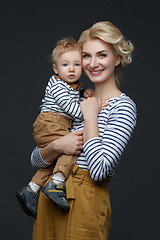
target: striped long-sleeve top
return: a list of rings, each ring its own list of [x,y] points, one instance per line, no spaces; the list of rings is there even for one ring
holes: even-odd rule
[[[108,100],[109,104],[105,109],[101,110],[98,116],[99,136],[88,140],[84,145],[81,154],[77,158],[76,164],[82,169],[89,171],[93,180],[98,181],[105,179],[107,177],[113,178],[115,169],[120,160],[120,158],[127,144],[130,139],[136,124],[136,106],[134,102],[124,93],[120,96]],[[37,167],[46,167],[48,164],[44,162],[39,153],[39,149],[35,148],[32,153],[31,158],[32,166]],[[83,129],[84,123],[79,121],[79,124],[74,125],[72,131],[81,130]]]
[[[41,112],[53,111],[63,115],[71,119],[72,119],[76,118],[80,120],[82,119],[82,115],[78,101],[79,101],[79,92],[62,80],[57,78],[53,75],[49,80],[48,84],[45,90],[45,95],[43,99],[42,99]]]

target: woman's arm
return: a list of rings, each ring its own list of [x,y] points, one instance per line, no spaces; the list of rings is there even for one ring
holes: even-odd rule
[[[95,117],[95,111],[94,111],[96,103],[94,100],[94,105],[88,104],[86,102],[86,106],[82,106],[82,111],[84,115],[84,120],[86,114],[87,118],[87,122],[85,122],[84,133],[85,144],[84,144],[83,148],[85,155],[89,171],[93,180],[98,181],[102,180],[109,176],[113,176],[115,167],[116,167],[125,148],[131,136],[135,126],[136,122],[136,107],[134,103],[129,100],[124,99],[115,106],[112,106],[108,117],[108,112],[106,112],[107,119],[105,119],[105,112],[101,117],[99,124],[99,129]],[[89,119],[88,113],[91,113],[91,106],[93,107],[92,112],[93,116],[93,119],[91,114]],[[101,133],[100,136],[97,132],[97,127]],[[92,132],[91,125],[93,129],[93,134]]]
[[[84,123],[83,138],[84,144],[90,139],[95,137],[99,137],[98,119],[98,115],[102,108],[102,102],[100,99],[96,99],[94,96],[93,98],[89,98],[84,100],[80,105],[81,111],[83,115],[84,119]]]
[[[31,156],[31,160],[32,166],[37,167],[45,167],[52,164],[59,156],[59,155],[63,153],[69,155],[77,155],[81,153],[83,142],[83,138],[82,136],[83,132],[81,131],[77,131],[68,134],[58,139],[53,141],[45,147],[43,148],[38,149],[34,149]]]
[[[99,112],[106,107],[109,103],[105,102],[107,101],[103,101],[99,98],[100,99],[96,99],[95,97],[92,98],[88,97],[88,98],[84,100],[84,101],[80,103],[80,107],[84,118],[84,125],[83,136],[83,140],[84,144],[90,139],[95,137],[99,137],[98,117]]]

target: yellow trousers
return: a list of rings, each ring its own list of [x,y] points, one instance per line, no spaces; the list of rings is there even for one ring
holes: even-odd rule
[[[107,181],[96,182],[91,179],[89,172],[81,169],[80,170],[76,164],[70,176],[71,176],[74,189],[75,199],[68,199],[70,206],[70,210],[68,211],[62,209],[56,205],[47,197],[41,192],[40,194],[37,215],[37,217],[34,222],[33,231],[33,240],[107,240],[109,235],[111,222],[111,212],[110,199],[106,185],[107,186],[109,179],[105,180]]]

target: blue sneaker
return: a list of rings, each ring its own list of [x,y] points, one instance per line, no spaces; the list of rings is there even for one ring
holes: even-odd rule
[[[39,194],[39,190],[37,193],[33,192],[29,185],[28,185],[24,187],[20,190],[15,193],[16,196],[22,208],[26,214],[32,217],[36,217],[37,215],[37,209]]]
[[[69,210],[70,208],[70,206],[66,199],[66,192],[65,183],[60,183],[56,184],[52,178],[41,190],[46,196],[47,196],[60,207],[64,209]]]

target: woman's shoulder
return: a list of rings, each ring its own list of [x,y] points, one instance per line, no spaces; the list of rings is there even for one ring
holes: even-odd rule
[[[118,120],[122,121],[122,119],[126,121],[128,121],[134,125],[136,124],[137,115],[137,111],[135,102],[128,96],[124,93],[121,94],[121,95],[108,100],[109,104],[106,109],[103,110],[101,116],[102,117],[107,120],[107,124],[109,120],[120,121]]]
[[[137,110],[135,102],[128,96],[124,93],[123,92],[120,96],[116,97],[113,98],[108,100],[109,104],[106,109],[105,109],[103,113],[105,117],[105,118],[109,119],[122,118],[131,118],[135,124],[137,117]]]
[[[117,108],[122,108],[126,106],[130,107],[136,110],[136,103],[128,96],[124,93],[123,92],[120,96],[113,98],[109,99],[108,101],[110,106],[110,110]]]
[[[137,114],[136,105],[132,99],[124,93],[121,94],[121,95],[117,97],[111,98],[108,101],[109,105],[104,109],[100,112],[99,117],[99,121],[103,121],[108,122],[109,119],[126,118],[132,118],[134,122],[136,122]]]

